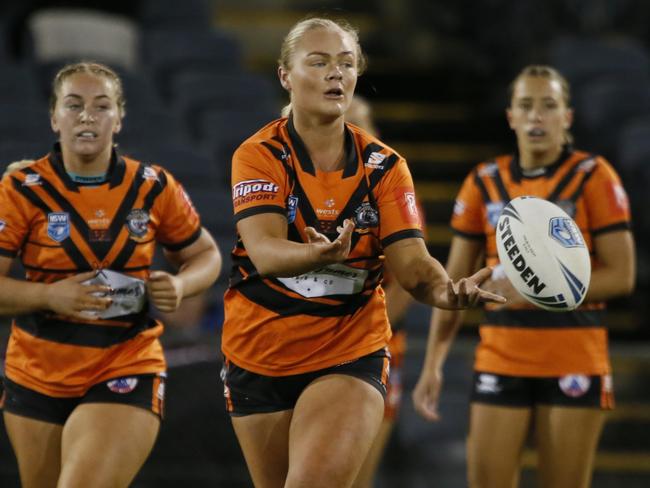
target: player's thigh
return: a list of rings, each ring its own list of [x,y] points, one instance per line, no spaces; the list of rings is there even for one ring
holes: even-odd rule
[[[289,445],[289,470],[286,488],[305,487],[346,487],[351,486],[378,432],[384,414],[384,398],[378,387],[364,379],[346,374],[328,374],[313,381],[302,393],[294,409],[290,430]]]
[[[353,488],[371,488],[375,478],[384,453],[394,426],[394,422],[393,418],[388,418],[384,415],[379,431],[357,475],[353,484]]]
[[[18,462],[22,488],[43,488],[56,487],[59,476],[61,455],[61,440],[62,426],[57,424],[34,419],[13,414],[5,411],[4,420],[6,430]]]
[[[160,418],[149,410],[138,406],[116,403],[85,403],[75,409],[64,426],[62,438],[62,465],[59,485],[72,488],[77,487],[111,488],[128,487],[152,450],[160,425]]]
[[[280,488],[284,486],[288,470],[288,450],[289,428],[291,420],[292,410],[285,410],[276,412],[254,414],[231,417],[232,423],[254,484],[257,488]]]
[[[468,476],[471,488],[510,488],[517,486],[521,454],[529,431],[531,418],[531,409],[527,407],[517,407],[501,406],[478,403],[472,403],[470,410],[470,424],[467,445],[467,458]]]
[[[542,488],[587,488],[590,484],[595,455],[607,412],[598,408],[557,406],[545,406],[537,406],[535,418],[535,428],[539,459],[539,475]]]

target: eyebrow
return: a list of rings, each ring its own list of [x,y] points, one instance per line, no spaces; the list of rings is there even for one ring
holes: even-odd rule
[[[72,93],[73,94],[68,94],[63,97],[64,98],[72,97],[75,98],[82,99],[84,98],[80,95]],[[107,95],[103,94],[93,97],[95,98],[93,99],[106,98],[110,99],[111,98]]]
[[[323,52],[318,51],[314,51],[307,54],[307,56],[312,56],[314,55],[319,56],[330,57],[330,54]],[[335,56],[341,56],[354,55],[353,51],[344,51],[340,53]]]

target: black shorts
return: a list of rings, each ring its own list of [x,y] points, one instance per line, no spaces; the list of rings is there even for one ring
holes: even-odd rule
[[[117,403],[140,407],[151,411],[162,419],[164,410],[165,382],[165,374],[150,374],[134,375],[107,380],[93,386],[82,397],[54,397],[45,395],[17,384],[4,377],[4,394],[0,402],[0,407],[7,412],[17,415],[62,425],[66,422],[73,410],[79,405],[89,403]]]
[[[388,380],[390,355],[386,349],[382,349],[371,354],[349,362],[308,373],[276,377],[257,374],[244,369],[225,359],[221,374],[221,378],[224,384],[224,394],[227,410],[231,416],[242,416],[259,413],[267,413],[293,409],[300,395],[311,382],[320,377],[331,374],[340,374],[353,376],[362,379],[377,389],[385,399],[386,393],[386,385]]]
[[[474,372],[473,383],[471,397],[472,402],[515,407],[532,407],[536,405],[570,406],[577,407],[592,407],[607,410],[614,408],[614,397],[611,375],[593,376],[576,374],[557,377],[524,377],[500,375],[486,372]]]

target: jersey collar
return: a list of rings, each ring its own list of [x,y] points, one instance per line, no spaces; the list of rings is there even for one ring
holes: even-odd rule
[[[67,190],[78,192],[79,185],[71,178],[65,170],[63,162],[60,143],[56,142],[48,158],[51,166],[60,179],[64,184]],[[126,169],[126,165],[123,159],[118,153],[114,146],[111,153],[111,158],[108,172],[109,190],[119,185],[124,179]]]
[[[287,129],[291,143],[296,153],[297,158],[302,170],[314,176],[316,175],[315,168],[302,139],[297,132],[293,123],[293,117],[290,115],[287,125]],[[355,175],[358,167],[358,157],[353,136],[349,128],[345,124],[345,142],[344,153],[345,165],[342,178],[346,178]]]
[[[557,170],[573,153],[573,147],[569,144],[565,144],[558,158],[550,165],[545,167],[538,173],[531,175],[525,174],[520,165],[519,150],[515,150],[510,163],[510,172],[514,181],[519,182],[523,179],[530,179],[540,177],[550,177],[554,175]]]

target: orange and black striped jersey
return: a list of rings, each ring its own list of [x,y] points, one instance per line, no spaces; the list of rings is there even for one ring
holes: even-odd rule
[[[337,237],[337,228],[348,218],[355,222],[351,251],[345,263],[329,266],[292,278],[261,278],[249,258],[240,237],[234,249],[230,286],[225,295],[225,318],[222,347],[227,358],[239,366],[260,374],[280,376],[313,371],[357,358],[386,346],[390,333],[381,286],[382,274],[383,248],[401,239],[422,237],[421,224],[416,205],[412,179],[405,160],[393,150],[357,127],[347,124],[345,130],[345,166],[341,171],[323,172],[316,169],[290,119],[279,119],[269,124],[242,144],[234,154],[232,178],[235,218],[239,220],[255,214],[273,212],[286,216],[289,225],[288,240],[307,243],[304,227],[312,226],[333,240]]]
[[[477,238],[485,243],[487,265],[494,266],[498,264],[495,236],[495,226],[501,211],[510,199],[520,196],[531,195],[547,199],[559,205],[575,220],[583,235],[592,256],[592,267],[599,266],[593,251],[593,238],[601,233],[630,228],[630,215],[627,197],[617,174],[608,162],[601,157],[565,147],[561,156],[553,165],[526,173],[520,167],[517,155],[500,157],[478,165],[465,180],[455,204],[451,225],[456,233],[467,238]],[[571,312],[547,312],[528,304],[496,310],[493,306],[486,305],[486,323],[480,326],[481,341],[477,351],[475,366],[477,370],[509,375],[528,376],[557,376],[573,373],[600,375],[610,373],[607,345],[607,330],[603,326],[605,303],[588,303]]]
[[[50,283],[81,272],[97,269],[108,269],[141,279],[147,279],[157,241],[172,250],[179,250],[195,241],[201,233],[199,218],[181,185],[161,167],[141,163],[113,153],[108,177],[105,183],[92,186],[77,184],[64,170],[58,145],[52,153],[29,167],[5,177],[0,184],[0,255],[20,258],[29,281]],[[162,324],[149,317],[146,308],[141,312],[112,319],[83,322],[75,321],[44,311],[19,316],[14,319],[6,357],[5,373],[12,381],[47,395],[64,397],[82,395],[92,385],[112,377],[134,374],[157,373],[165,370],[165,363],[158,337],[162,332]]]

